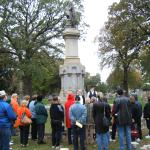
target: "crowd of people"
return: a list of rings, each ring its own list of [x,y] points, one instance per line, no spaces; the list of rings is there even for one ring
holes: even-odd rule
[[[147,126],[149,132],[146,138],[150,139],[150,97],[148,97],[148,101],[145,105],[143,109],[141,104],[136,93],[131,93],[129,97],[125,95],[122,89],[120,89],[117,91],[115,99],[112,106],[107,102],[107,98],[105,98],[101,92],[96,92],[92,87],[85,97],[81,90],[78,90],[76,94],[69,92],[67,95],[65,103],[62,104],[59,96],[54,96],[51,103],[49,112],[51,129],[51,149],[60,149],[62,140],[62,133],[67,130],[67,136],[68,144],[73,146],[73,150],[87,150],[89,144],[93,144],[96,143],[98,147],[98,150],[108,150],[110,141],[115,142],[116,140],[116,133],[118,134],[119,146],[119,150],[132,150],[132,141],[140,142],[143,138],[141,126],[141,121],[142,117],[145,118]],[[44,137],[45,135],[45,124],[47,121],[48,116],[48,112],[42,102],[43,97],[40,95],[33,95],[31,98],[28,94],[19,104],[18,100],[18,96],[16,93],[12,94],[11,99],[8,99],[5,91],[3,89],[0,93],[0,150],[10,150],[11,136],[16,135],[16,128],[19,128],[20,134],[20,145],[24,147],[28,146],[29,132],[31,129],[31,140],[35,141],[39,144],[46,144]],[[22,121],[26,119],[26,122]]]

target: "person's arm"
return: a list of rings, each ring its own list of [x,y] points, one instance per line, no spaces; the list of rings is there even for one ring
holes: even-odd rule
[[[27,107],[25,111],[25,112],[28,117],[31,118],[32,115],[29,109]]]
[[[8,104],[6,110],[9,120],[16,120],[16,115],[11,106]]]
[[[147,118],[147,111],[146,113],[147,108],[147,104],[145,104],[143,111],[143,118]]]
[[[85,123],[86,123],[87,114],[87,110],[85,106],[84,105],[83,112],[83,113],[80,119],[79,118],[79,122],[84,124]]]
[[[95,105],[97,104],[93,104],[92,113],[94,121],[95,123],[96,112]]]
[[[106,104],[106,110],[105,111],[106,117],[110,119],[111,117],[111,108],[109,104]]]
[[[90,92],[87,93],[87,98],[89,98],[90,94]]]
[[[73,114],[72,105],[69,110],[69,117],[72,123],[75,123],[76,121],[76,119],[74,115]]]
[[[61,104],[62,110],[61,115],[63,116],[61,117],[63,122],[64,122],[64,108]]]

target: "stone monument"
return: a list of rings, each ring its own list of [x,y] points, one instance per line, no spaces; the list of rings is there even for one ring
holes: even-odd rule
[[[63,37],[65,41],[65,48],[66,52],[65,53],[65,57],[64,64],[60,66],[59,72],[61,79],[61,89],[60,96],[64,98],[66,97],[66,93],[69,91],[71,91],[75,94],[77,90],[80,89],[83,91],[84,91],[84,83],[85,67],[80,63],[80,59],[78,55],[78,41],[80,34],[79,30],[77,28],[77,24],[76,17],[73,5],[70,3],[67,14],[67,25],[65,30],[63,33]]]

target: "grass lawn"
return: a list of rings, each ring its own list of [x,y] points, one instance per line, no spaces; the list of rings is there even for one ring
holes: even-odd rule
[[[48,134],[45,139],[46,140],[46,144],[40,145],[38,145],[36,141],[33,141],[29,139],[29,146],[24,148],[25,147],[21,147],[20,144],[19,140],[19,136],[16,136],[12,138],[14,142],[14,145],[12,146],[13,150],[22,150],[20,149],[27,150],[49,150],[53,149],[51,147],[51,141],[50,134]],[[119,149],[118,140],[118,138],[116,142],[111,142],[109,146],[109,149],[112,150],[117,150]],[[62,147],[65,148],[69,148],[69,150],[73,150],[72,144],[71,146],[67,144],[66,137],[63,137]],[[141,146],[145,144],[150,144],[150,139],[145,139],[145,138],[140,142],[140,146]],[[96,144],[92,144],[94,145],[88,145],[88,150],[97,150],[97,148]],[[147,130],[145,129],[143,133],[143,136],[144,138],[147,133]]]

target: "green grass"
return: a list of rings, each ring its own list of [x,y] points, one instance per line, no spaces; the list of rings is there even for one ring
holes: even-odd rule
[[[46,139],[46,144],[42,145],[38,145],[36,141],[33,141],[29,139],[29,146],[25,148],[20,146],[19,140],[19,136],[16,136],[11,139],[13,139],[15,144],[11,147],[13,147],[13,150],[23,150],[21,149],[26,150],[51,150],[51,140],[50,133],[49,131],[46,135],[45,141]],[[71,146],[67,144],[67,137],[65,136],[63,136],[62,141],[62,147],[67,148],[69,148],[69,150],[73,150],[73,146],[71,144]],[[110,143],[109,148],[111,150],[118,150],[119,148],[118,138],[117,141],[112,143]],[[88,150],[97,150],[97,146],[96,143],[94,144],[88,145]],[[150,140],[149,139],[145,139],[145,138],[140,142],[140,146],[141,146],[145,144],[149,144],[150,142]],[[145,137],[145,134],[146,136],[148,132],[147,129],[144,129],[143,133],[143,137]]]

